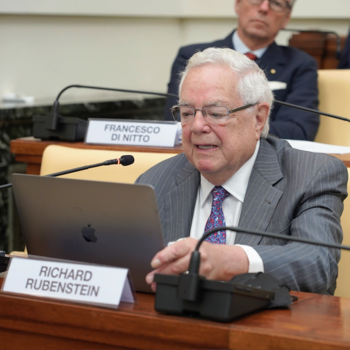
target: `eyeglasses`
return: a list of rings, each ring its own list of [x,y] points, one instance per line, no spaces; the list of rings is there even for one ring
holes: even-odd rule
[[[283,0],[268,0],[269,4],[269,7],[272,11],[281,13],[282,12],[286,11],[286,9],[291,9],[292,7],[289,1]],[[249,4],[256,6],[260,6],[264,0],[247,0]]]
[[[229,119],[229,114],[237,112],[248,108],[257,105],[258,103],[253,104],[248,104],[244,106],[234,109],[230,110],[224,106],[206,106],[201,109],[196,109],[192,106],[174,106],[171,108],[171,112],[175,121],[180,121],[183,125],[192,121],[195,116],[197,111],[201,111],[203,116],[208,123],[215,124],[223,125],[227,123]]]

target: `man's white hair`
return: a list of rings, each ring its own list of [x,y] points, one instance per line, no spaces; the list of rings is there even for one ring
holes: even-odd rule
[[[228,48],[208,48],[203,51],[195,53],[188,61],[185,70],[180,73],[179,96],[180,96],[183,83],[189,71],[196,67],[212,64],[226,66],[230,67],[239,78],[237,86],[237,91],[242,101],[243,105],[266,102],[272,109],[273,95],[268,85],[268,81],[264,73],[255,62],[251,60],[244,55]],[[263,130],[261,136],[265,138],[268,134],[269,128],[269,120],[267,119]]]

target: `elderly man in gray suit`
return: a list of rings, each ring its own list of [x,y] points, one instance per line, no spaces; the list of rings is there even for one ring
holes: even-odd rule
[[[335,243],[342,243],[342,233],[340,218],[347,193],[347,169],[341,161],[331,156],[300,151],[290,147],[287,141],[268,137],[268,119],[273,97],[263,72],[253,61],[230,49],[209,48],[193,55],[182,74],[179,89],[179,105],[172,107],[172,115],[182,123],[182,138],[184,153],[160,163],[141,175],[137,182],[153,185],[156,193],[165,242],[170,244],[153,258],[151,264],[154,269],[145,279],[156,289],[153,279],[154,273],[179,274],[188,269],[191,252],[204,232],[223,225],[259,230]],[[202,244],[200,274],[210,279],[227,281],[237,274],[260,271],[270,273],[292,289],[310,292],[334,294],[340,256],[339,250],[240,233],[221,231]]]

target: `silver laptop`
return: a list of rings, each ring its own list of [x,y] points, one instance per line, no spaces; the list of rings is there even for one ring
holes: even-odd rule
[[[151,292],[149,285],[145,282],[145,276],[152,270],[150,263],[155,254],[164,247],[163,239],[154,189],[150,186],[59,178],[44,177],[20,174],[13,174],[11,178],[18,212],[22,230],[27,248],[29,254],[61,259],[72,260],[128,268],[136,291]]]

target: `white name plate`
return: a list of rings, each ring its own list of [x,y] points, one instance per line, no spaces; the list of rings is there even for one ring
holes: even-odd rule
[[[50,261],[21,258],[11,258],[11,260],[2,289],[5,292],[9,292],[41,297],[60,299],[78,302],[88,303],[109,306],[118,306],[121,301],[134,303],[134,298],[127,275],[129,269],[121,268],[117,268],[77,263],[69,263],[57,261]]]
[[[174,147],[178,142],[178,133],[181,130],[180,123],[176,122],[155,122],[149,121],[145,122],[141,121],[109,120],[89,119],[87,131],[85,138],[85,143],[94,144],[136,145],[143,146]]]

